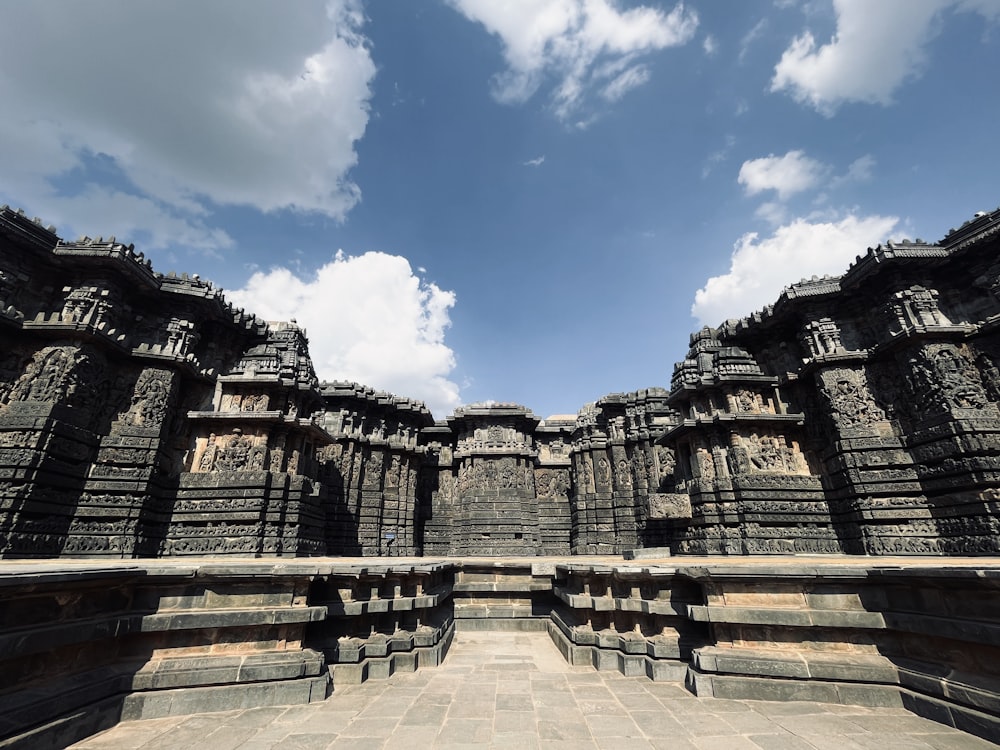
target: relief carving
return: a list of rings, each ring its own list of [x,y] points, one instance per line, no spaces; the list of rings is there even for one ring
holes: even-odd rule
[[[162,424],[166,417],[174,382],[173,373],[167,370],[152,368],[143,370],[136,383],[128,412],[123,416],[121,421],[138,426],[158,426]]]
[[[839,428],[848,428],[867,427],[885,419],[885,413],[876,403],[869,390],[866,378],[861,371],[842,369],[827,370],[821,374],[821,391],[828,401],[834,421]]]
[[[840,328],[834,320],[828,317],[823,317],[818,320],[809,322],[799,336],[799,341],[805,351],[813,358],[843,351]]]
[[[954,345],[929,345],[910,355],[907,361],[909,372],[907,379],[918,409],[924,415],[953,408],[968,409],[979,409],[986,405],[988,400],[978,372],[974,366]]]

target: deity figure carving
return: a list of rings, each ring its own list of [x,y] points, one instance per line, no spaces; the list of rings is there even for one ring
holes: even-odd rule
[[[716,475],[714,459],[712,454],[706,447],[699,447],[695,453],[695,460],[699,477],[704,481],[711,482],[715,480]]]
[[[391,459],[390,465],[386,477],[386,481],[385,483],[387,487],[399,487],[399,476],[401,464],[400,455],[394,454]]]
[[[938,410],[954,408],[975,409],[981,408],[989,401],[976,368],[953,345],[930,345],[911,355],[908,360],[909,370],[908,383],[921,411],[925,414]]]
[[[383,455],[379,452],[373,452],[365,463],[365,471],[364,486],[367,488],[376,488],[381,484],[383,464]]]
[[[624,488],[628,488],[632,487],[632,472],[629,463],[626,459],[619,459],[616,472],[616,483],[618,487]]]
[[[150,368],[143,371],[136,383],[131,400],[131,405],[125,417],[126,421],[137,426],[156,426],[163,422],[166,415],[173,384],[173,377],[171,372],[167,370]]]
[[[611,481],[611,471],[609,461],[603,456],[599,458],[597,465],[596,477],[598,484],[605,486],[609,486]]]
[[[821,391],[829,402],[835,423],[841,428],[866,427],[885,419],[885,413],[876,403],[870,392],[867,382],[862,372],[848,369],[834,369],[821,374]]]
[[[244,434],[240,428],[234,428],[231,435],[225,441],[224,445],[220,447],[215,457],[214,468],[225,471],[235,471],[247,469],[248,467],[251,448],[254,446],[254,439]]]

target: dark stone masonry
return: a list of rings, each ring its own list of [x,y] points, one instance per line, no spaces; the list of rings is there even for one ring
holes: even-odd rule
[[[978,215],[936,244],[904,241],[867,250],[841,277],[806,280],[791,286],[764,312],[692,335],[687,357],[675,367],[670,387],[607,396],[572,415],[540,419],[518,404],[473,405],[437,422],[420,402],[350,383],[318,383],[303,332],[294,323],[268,323],[230,305],[209,281],[155,273],[141,254],[111,237],[67,242],[16,211],[0,210],[0,554],[6,558],[71,556],[129,558],[233,554],[267,556],[557,555],[618,553],[642,547],[725,555],[809,553],[974,555],[1000,553],[1000,211]]]
[[[352,383],[317,381],[304,332],[292,322],[266,322],[226,302],[219,289],[195,276],[159,275],[141,253],[111,237],[66,242],[36,220],[3,206],[0,216],[0,749],[62,747],[124,720],[323,701],[340,686],[438,665],[462,631],[546,632],[570,664],[680,684],[699,697],[813,701],[906,709],[995,742],[1000,741],[1000,430],[1000,210],[979,214],[936,244],[905,241],[869,249],[840,277],[801,281],[756,315],[697,332],[667,387],[607,396],[573,414],[541,418],[516,403],[470,404],[437,421],[422,403]]]

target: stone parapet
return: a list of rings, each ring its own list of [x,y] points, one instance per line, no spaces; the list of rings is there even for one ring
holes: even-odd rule
[[[975,558],[956,558],[945,565],[933,558],[787,557],[733,561],[722,557],[633,562],[602,558],[400,560],[373,565],[364,560],[320,559],[266,563],[249,559],[148,562],[10,562],[0,564],[0,664],[6,679],[0,689],[0,747],[58,748],[123,719],[323,700],[331,677],[335,687],[441,664],[457,630],[546,631],[571,664],[682,683],[699,696],[769,700],[806,700],[875,706],[899,706],[996,742],[1000,739],[1000,568]]]

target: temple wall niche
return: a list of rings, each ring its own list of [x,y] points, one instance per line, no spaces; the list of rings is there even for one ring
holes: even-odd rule
[[[293,323],[268,323],[229,305],[211,284],[193,276],[159,275],[132,246],[101,238],[70,242],[5,207],[0,210],[0,556],[354,555],[359,556],[617,554],[636,547],[665,547],[675,554],[997,554],[1000,550],[1000,315],[1000,211],[980,216],[933,245],[916,241],[869,249],[843,276],[801,281],[758,314],[696,332],[667,389],[609,394],[574,414],[540,418],[522,405],[495,403],[467,406],[438,421],[417,401],[346,382],[319,383],[310,360],[306,333]]]

